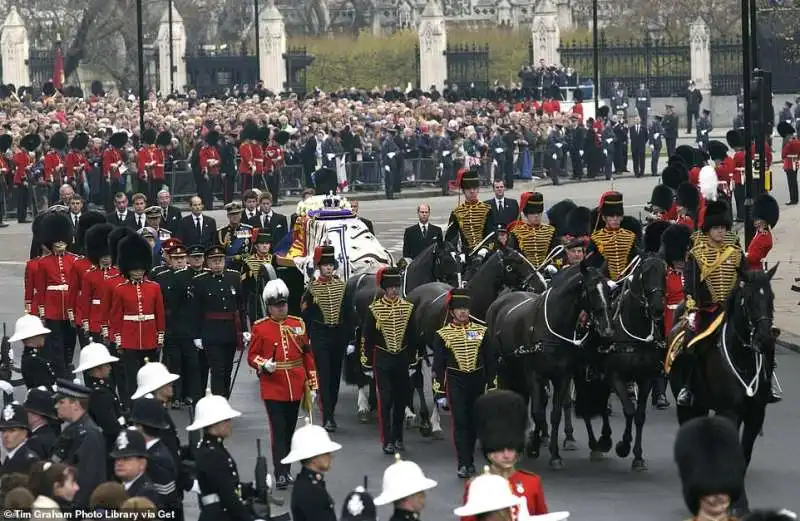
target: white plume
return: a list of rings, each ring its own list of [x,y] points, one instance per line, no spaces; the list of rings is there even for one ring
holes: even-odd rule
[[[266,302],[273,299],[280,298],[288,298],[289,294],[289,290],[284,281],[280,279],[268,281],[263,291],[262,296],[263,300]]]
[[[701,168],[699,175],[699,189],[703,198],[709,201],[717,201],[718,185],[718,179],[716,171],[713,166],[705,166]]]

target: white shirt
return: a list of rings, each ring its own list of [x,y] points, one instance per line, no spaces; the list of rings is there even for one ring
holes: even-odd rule
[[[117,211],[116,213],[120,220],[124,221],[126,219],[127,215],[127,208],[125,211],[121,212]]]
[[[123,482],[124,489],[127,491],[132,486],[134,482],[144,475],[144,473],[141,473],[138,475],[133,479],[132,480]]]
[[[77,225],[81,216],[81,213],[76,214],[72,213],[71,216],[73,224]]]
[[[496,198],[496,204],[498,209],[501,210],[505,207],[504,198]]]
[[[246,215],[247,219],[251,219],[252,218],[256,215],[256,211],[252,211],[252,212],[248,210],[247,212],[246,210]]]
[[[429,223],[420,223],[422,222],[419,223],[420,229],[422,234],[425,235],[426,232],[430,225]]]
[[[160,441],[160,438],[155,438],[148,441],[146,441],[146,449],[148,450],[154,445]]]
[[[203,222],[203,218],[202,214],[198,215],[192,215],[193,221],[193,226],[197,226],[199,220],[199,225],[202,230]]]
[[[26,444],[27,440],[28,439],[26,439],[15,448],[7,453],[5,460],[3,460],[3,463],[7,462],[10,459]]]
[[[142,214],[135,214],[135,222],[140,226],[145,226],[146,222],[145,213],[140,213]]]

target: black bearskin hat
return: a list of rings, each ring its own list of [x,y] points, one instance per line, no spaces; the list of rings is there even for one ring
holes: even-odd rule
[[[41,222],[40,235],[42,244],[52,251],[53,245],[58,242],[63,242],[69,245],[72,241],[73,228],[72,223],[68,217],[62,213],[51,212],[45,215]]]
[[[80,249],[82,251],[85,244],[84,240],[87,232],[94,225],[107,222],[105,215],[103,213],[96,211],[89,211],[82,214],[79,219],[75,237],[76,244]]]
[[[36,150],[41,144],[41,137],[37,134],[28,134],[21,139],[20,143],[21,147],[30,152]]]
[[[116,132],[108,139],[108,143],[112,146],[119,149],[123,148],[127,144],[129,137],[126,132]]]
[[[96,265],[100,263],[100,258],[110,254],[109,243],[109,236],[115,228],[111,223],[102,223],[96,224],[88,229],[85,235],[84,241],[84,245],[86,256],[92,263]]]
[[[257,125],[252,121],[248,120],[245,124],[239,137],[243,140],[258,140],[259,136],[259,129]]]
[[[566,199],[558,202],[548,209],[547,214],[548,220],[550,224],[560,231],[566,226],[566,220],[569,213],[578,207],[572,200]]]
[[[567,214],[563,230],[560,229],[562,235],[569,235],[573,237],[581,237],[590,235],[592,232],[592,212],[589,208],[580,206],[575,208]]]
[[[779,134],[782,138],[792,135],[796,133],[794,127],[786,121],[782,121],[777,125],[777,130]]]
[[[610,191],[604,193],[601,197],[599,206],[603,216],[620,216],[624,215],[624,202],[622,193],[614,191]]]
[[[779,206],[776,200],[771,195],[764,193],[755,198],[753,209],[753,216],[754,220],[760,219],[766,221],[770,227],[775,227],[779,218]]]
[[[289,142],[290,139],[292,135],[285,131],[280,131],[276,134],[275,138],[276,142],[281,146],[282,146]]]
[[[90,136],[84,132],[78,132],[73,138],[70,144],[70,148],[74,150],[84,150],[88,145],[90,140]]]
[[[643,233],[642,223],[637,217],[629,216],[624,216],[621,222],[621,228],[628,230],[634,233],[636,237],[636,245],[641,244]]]
[[[726,134],[726,141],[730,147],[736,149],[740,149],[744,147],[744,136],[742,131],[738,129],[731,129]]]
[[[676,162],[668,165],[662,172],[661,179],[662,177],[662,183],[668,187],[676,190],[680,184],[688,181],[688,171],[683,163]]]
[[[118,247],[123,239],[135,234],[137,233],[125,226],[118,226],[108,235],[108,244],[109,252],[112,258],[112,265],[118,266],[119,257],[118,256],[119,249]]]
[[[729,231],[732,227],[732,223],[728,205],[724,200],[708,202],[702,226],[702,232],[708,232],[712,227],[722,226],[726,227]]]
[[[170,145],[172,140],[172,134],[168,131],[164,131],[159,133],[156,139],[156,144],[161,147],[166,147]]]
[[[609,114],[610,110],[610,106],[605,105],[598,108],[597,115],[600,118],[607,118]]]
[[[520,209],[523,215],[543,213],[544,209],[544,197],[542,193],[538,192],[524,192],[521,196],[521,200]]]
[[[56,89],[53,82],[52,81],[48,81],[43,84],[42,88],[42,92],[44,95],[49,97],[54,95],[56,93]]]
[[[717,140],[713,140],[708,143],[708,151],[710,158],[716,161],[722,161],[727,158],[728,148],[725,144]]]
[[[146,239],[139,235],[134,233],[123,239],[119,242],[117,255],[119,268],[121,273],[126,276],[133,270],[142,269],[146,272],[152,268],[153,258],[152,249]]]
[[[219,140],[220,135],[219,132],[215,131],[212,130],[207,133],[205,139],[206,143],[210,146],[216,146]]]
[[[380,287],[384,289],[391,287],[397,287],[402,285],[402,275],[400,269],[395,267],[384,267],[379,270],[376,275],[376,279]]]
[[[694,516],[698,514],[701,499],[705,496],[716,494],[729,494],[732,503],[736,501],[744,491],[745,461],[736,426],[728,419],[721,416],[696,418],[689,421],[679,428],[674,447],[674,456],[682,483],[684,499],[687,507]]]
[[[669,210],[673,206],[674,198],[673,189],[664,184],[659,184],[654,187],[649,202],[653,205],[665,211]]]
[[[4,153],[12,146],[13,142],[13,137],[9,134],[0,135],[0,153]]]
[[[692,232],[690,228],[684,225],[678,224],[671,224],[661,235],[661,245],[664,255],[664,260],[669,264],[678,261],[684,261],[692,243]]]
[[[338,179],[336,171],[327,167],[323,167],[312,174],[312,180],[314,184],[316,195],[327,195],[331,193],[335,194],[338,189]]]
[[[476,400],[474,407],[476,430],[484,455],[506,449],[514,449],[520,452],[524,450],[528,416],[525,402],[517,393],[507,390],[498,390],[485,393]]]
[[[676,197],[676,201],[677,205],[683,207],[693,214],[698,211],[700,202],[700,195],[698,189],[689,182],[683,182],[678,187]]]
[[[699,164],[699,150],[692,147],[688,145],[682,145],[676,148],[676,155],[682,158],[684,162],[689,169]]]
[[[90,86],[90,90],[93,95],[100,97],[105,96],[104,88],[102,82],[98,80],[93,80]]]
[[[660,221],[655,221],[647,225],[644,231],[644,251],[656,253],[661,249],[661,239],[663,234],[672,224],[668,221],[658,220]]]
[[[64,132],[56,132],[50,139],[49,143],[51,149],[56,150],[64,150],[67,146],[69,142],[68,135]]]
[[[147,145],[151,145],[155,143],[157,134],[156,130],[152,128],[146,128],[142,134],[141,139],[142,143]]]

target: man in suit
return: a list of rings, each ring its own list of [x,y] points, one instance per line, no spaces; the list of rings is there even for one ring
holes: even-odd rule
[[[133,209],[134,230],[139,230],[145,226],[146,226],[146,216],[145,211],[147,208],[147,197],[142,193],[134,193],[131,198]]]
[[[288,222],[286,216],[277,212],[272,209],[273,199],[271,192],[263,192],[259,198],[259,211],[255,216],[247,220],[246,223],[255,228],[272,229],[272,244],[277,246],[288,232]]]
[[[629,128],[630,134],[630,139],[633,164],[633,169],[635,177],[643,177],[645,170],[645,153],[648,140],[648,133],[647,128],[643,125],[640,117],[635,115],[633,125]]]
[[[407,228],[404,233],[403,246],[403,257],[412,260],[422,252],[426,248],[435,242],[441,244],[443,240],[443,233],[440,227],[429,223],[430,211],[430,206],[426,203],[421,203],[417,208],[419,222]]]
[[[203,205],[202,200],[199,196],[195,196],[190,199],[191,213],[180,220],[177,231],[178,237],[183,244],[195,245],[200,244],[207,248],[214,244],[216,240],[215,236],[217,227],[215,219],[209,216],[203,214]]]
[[[76,247],[78,227],[84,204],[81,196],[74,194],[69,202],[69,211],[68,215],[73,226],[73,242],[71,246]]]
[[[114,202],[115,210],[107,214],[107,221],[115,226],[124,226],[136,230],[137,228],[133,213],[128,208],[128,199],[125,193],[119,192],[114,197]]]
[[[159,206],[161,210],[161,227],[174,231],[178,230],[179,223],[182,217],[181,212],[177,207],[171,205],[171,193],[165,189],[158,192],[157,197]]]
[[[495,197],[484,202],[491,207],[492,217],[495,223],[502,224],[505,226],[519,218],[519,206],[517,201],[513,199],[508,199],[504,197],[505,187],[504,181],[498,180],[493,183],[493,188]]]
[[[354,215],[364,223],[371,234],[375,236],[373,224],[371,220],[358,216],[359,206],[359,201],[354,199],[350,201],[352,211]]]
[[[248,189],[242,195],[242,201],[244,205],[244,210],[242,214],[242,222],[248,223],[259,215],[258,201],[259,195],[254,189]]]

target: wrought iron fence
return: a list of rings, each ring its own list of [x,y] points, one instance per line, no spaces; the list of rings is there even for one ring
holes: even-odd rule
[[[800,30],[797,26],[797,21],[800,14],[800,7],[781,6],[758,10],[758,18],[757,45],[759,57],[758,64],[761,69],[772,71],[772,85],[773,93],[780,94],[796,94],[800,89]]]
[[[300,97],[304,97],[307,91],[306,68],[314,62],[315,57],[308,54],[306,47],[295,47],[289,48],[283,56],[286,64],[286,74],[287,80],[285,86]]]
[[[30,49],[28,59],[26,63],[29,69],[31,85],[30,85],[35,93],[41,92],[43,84],[51,80],[53,75],[55,62],[55,48],[36,48]]]
[[[738,95],[742,86],[742,43],[740,38],[713,40],[711,44],[711,83],[712,95]]]
[[[613,82],[617,82],[629,91],[637,89],[643,83],[653,97],[669,97],[682,96],[685,92],[691,71],[690,46],[684,43],[665,40],[654,40],[649,37],[640,40],[620,41],[607,39],[602,30],[598,40],[599,57],[600,95],[611,95]],[[594,58],[592,40],[574,41],[562,42],[559,49],[562,65],[573,67],[581,77],[592,77]]]
[[[478,97],[483,97],[488,93],[490,85],[489,78],[489,48],[487,44],[482,45],[474,44],[457,44],[448,46],[445,52],[447,59],[447,85],[457,85],[460,90],[471,89],[472,95]]]
[[[219,94],[238,85],[248,85],[252,88],[258,81],[258,70],[259,66],[256,56],[249,53],[243,46],[240,50],[227,48],[210,51],[200,48],[184,57],[189,84],[202,96]]]

